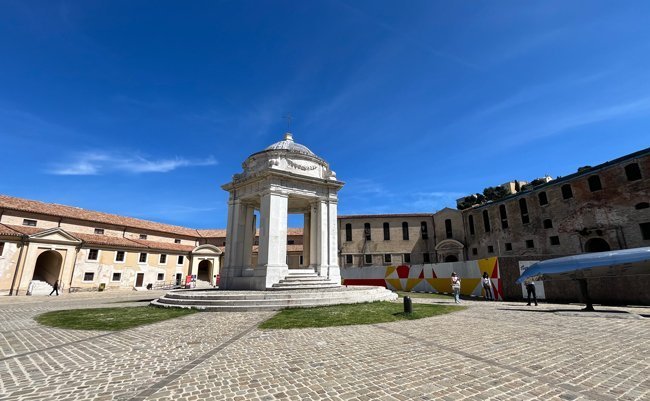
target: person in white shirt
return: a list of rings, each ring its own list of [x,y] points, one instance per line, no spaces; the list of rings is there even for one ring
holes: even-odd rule
[[[483,288],[485,292],[485,296],[484,297],[486,301],[489,300],[494,300],[491,287],[491,281],[487,272],[484,272],[482,278]]]
[[[457,274],[454,271],[451,276],[451,283],[452,289],[454,296],[455,303],[459,304],[460,303],[460,299],[459,297],[460,295],[461,281]]]

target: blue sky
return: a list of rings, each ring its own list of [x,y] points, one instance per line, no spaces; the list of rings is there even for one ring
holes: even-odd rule
[[[650,1],[308,1],[25,1],[0,1],[0,193],[198,228],[225,228],[227,193],[219,187],[231,179],[247,156],[281,139],[286,128],[285,113],[292,113],[294,138],[328,161],[346,185],[340,193],[339,210],[341,214],[431,212],[455,204],[454,199],[513,179],[528,180],[545,175],[567,175],[584,165],[594,165],[650,146]]]

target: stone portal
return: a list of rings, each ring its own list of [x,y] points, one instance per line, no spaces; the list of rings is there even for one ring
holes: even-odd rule
[[[337,193],[343,186],[327,163],[304,146],[294,142],[291,134],[287,133],[282,141],[273,144],[262,151],[250,155],[243,164],[243,172],[233,176],[233,181],[221,187],[230,193],[224,267],[222,271],[220,288],[225,289],[263,290],[272,286],[288,275],[287,254],[287,220],[290,213],[304,213],[304,225],[303,264],[323,278],[340,284],[340,270],[338,264],[337,231]],[[255,210],[258,210],[260,219],[258,257],[256,265],[252,266],[252,251],[256,230]]]

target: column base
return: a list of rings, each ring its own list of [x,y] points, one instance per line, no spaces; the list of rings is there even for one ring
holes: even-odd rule
[[[316,266],[316,273],[320,276],[329,280],[340,284],[341,280],[340,267],[338,266]]]

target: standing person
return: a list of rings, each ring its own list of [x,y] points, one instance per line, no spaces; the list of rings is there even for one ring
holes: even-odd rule
[[[526,281],[527,299],[528,301],[527,306],[531,306],[531,293],[533,298],[535,306],[538,306],[536,295],[536,291],[534,282],[530,279]]]
[[[56,296],[59,296],[59,291],[58,293],[59,286],[59,282],[60,281],[56,280],[53,286],[53,288],[50,294],[48,295],[51,296],[53,292],[54,294],[56,291]]]
[[[482,278],[483,288],[485,292],[485,300],[494,300],[494,299],[491,288],[491,281],[487,272],[484,272]]]
[[[454,296],[455,303],[459,304],[460,303],[460,299],[459,297],[460,295],[461,281],[457,274],[454,271],[451,276],[451,284]]]

